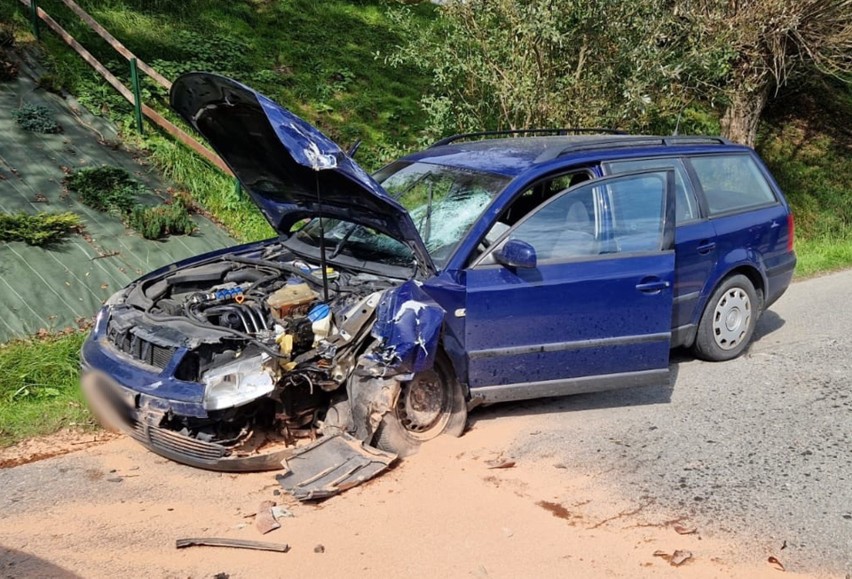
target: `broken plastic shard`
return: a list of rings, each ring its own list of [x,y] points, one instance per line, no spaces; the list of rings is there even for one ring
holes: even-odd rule
[[[324,499],[363,483],[387,469],[398,456],[369,446],[347,434],[341,434],[330,437],[324,437],[298,451],[286,461],[288,473],[275,476],[283,488],[297,499],[303,501]]]
[[[276,529],[280,528],[280,524],[277,520],[272,510],[275,505],[274,501],[263,501],[258,508],[255,518],[255,523],[256,527],[261,534],[266,534]]]

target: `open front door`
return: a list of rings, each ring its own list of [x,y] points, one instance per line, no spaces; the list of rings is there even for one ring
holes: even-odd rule
[[[665,382],[668,378],[675,257],[674,252],[674,172],[657,170],[589,181],[560,193],[525,217],[466,272],[465,348],[468,356],[468,376],[471,395],[493,402],[603,390]]]

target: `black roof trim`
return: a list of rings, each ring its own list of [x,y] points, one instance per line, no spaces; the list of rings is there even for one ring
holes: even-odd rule
[[[428,148],[432,148],[449,144],[461,140],[470,140],[482,137],[519,135],[548,135],[563,136],[571,134],[600,134],[627,135],[627,133],[621,130],[605,128],[548,128],[546,129],[526,129],[514,130],[486,131],[456,134],[435,142]]]

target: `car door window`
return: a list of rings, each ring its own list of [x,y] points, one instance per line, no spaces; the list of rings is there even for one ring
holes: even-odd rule
[[[643,170],[662,168],[673,168],[675,172],[675,193],[676,201],[675,216],[677,224],[683,223],[700,218],[698,204],[690,185],[683,164],[678,158],[652,158],[648,159],[611,161],[604,164],[609,173],[614,175]]]
[[[689,159],[707,202],[710,216],[737,211],[776,202],[775,195],[755,162],[748,154],[731,155],[696,156]]]
[[[561,261],[613,253],[660,251],[663,246],[663,235],[666,216],[666,172],[651,172],[607,179],[603,182],[591,181],[563,192],[539,208],[506,234],[505,239],[517,239],[529,244],[535,249],[538,262]]]

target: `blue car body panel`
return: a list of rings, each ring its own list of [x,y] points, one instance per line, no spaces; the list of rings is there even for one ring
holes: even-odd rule
[[[401,373],[412,373],[421,371],[432,367],[438,347],[445,311],[424,291],[413,281],[408,281],[385,293],[377,308],[376,319],[372,332],[372,336],[382,341],[378,351],[383,365],[390,367]]]
[[[477,267],[467,273],[466,344],[469,384],[473,390],[477,387],[543,381],[667,368],[671,324],[674,251],[667,251],[656,254],[542,265],[534,269],[510,270],[500,265]],[[635,287],[649,277],[665,282],[666,288],[650,294],[642,292]]]
[[[171,106],[189,123],[200,132],[233,171],[272,226],[279,231],[288,231],[293,224],[304,217],[322,215],[365,225],[383,232],[407,244],[426,270],[434,269],[430,257],[407,211],[335,143],[310,124],[251,88],[229,78],[209,73],[188,73],[176,80],[171,89]]]
[[[179,380],[174,375],[176,370],[187,350],[177,352],[169,365],[162,369],[151,367],[141,367],[139,362],[118,351],[108,344],[106,337],[106,328],[108,320],[108,313],[105,307],[98,317],[95,325],[81,352],[81,360],[86,371],[92,370],[105,374],[127,391],[126,395],[133,395],[135,399],[129,400],[131,408],[140,408],[152,405],[162,412],[171,411],[181,415],[203,418],[208,416],[203,404],[204,389],[201,384]]]

